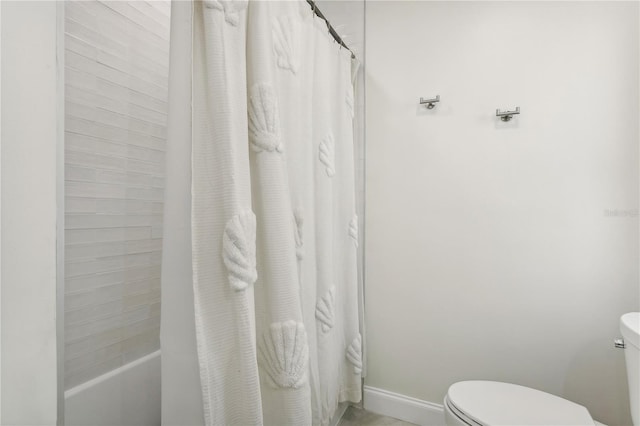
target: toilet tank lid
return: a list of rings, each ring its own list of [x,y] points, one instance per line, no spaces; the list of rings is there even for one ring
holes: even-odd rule
[[[633,312],[622,315],[620,319],[620,330],[626,343],[634,345],[636,348],[640,348],[640,312]]]
[[[585,407],[548,393],[518,385],[500,382],[486,381],[467,381],[456,383],[450,387],[447,395],[448,401],[466,416],[480,424],[492,425],[593,425],[594,421]]]

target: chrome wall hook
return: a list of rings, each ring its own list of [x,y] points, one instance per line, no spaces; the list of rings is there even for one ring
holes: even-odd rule
[[[436,98],[430,99],[425,99],[421,97],[419,101],[421,105],[425,105],[427,109],[432,109],[435,107],[435,103],[441,102],[440,101],[440,95],[437,95]]]
[[[502,121],[506,122],[510,121],[513,117],[515,115],[521,114],[520,113],[520,107],[516,107],[516,111],[502,111],[502,112],[498,109],[496,109],[496,116],[501,118]]]

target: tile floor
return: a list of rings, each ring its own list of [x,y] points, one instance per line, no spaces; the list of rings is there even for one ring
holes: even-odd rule
[[[346,411],[339,423],[338,426],[415,426],[411,423],[409,423],[389,417],[384,416],[372,413],[356,407],[350,406]]]

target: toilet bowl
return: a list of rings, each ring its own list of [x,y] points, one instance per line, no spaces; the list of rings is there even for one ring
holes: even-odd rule
[[[444,401],[445,423],[449,426],[528,425],[597,425],[585,407],[554,395],[519,385],[490,381],[465,381],[453,384],[449,389]]]

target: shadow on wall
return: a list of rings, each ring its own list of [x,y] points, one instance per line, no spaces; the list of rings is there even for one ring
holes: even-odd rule
[[[632,425],[630,411],[626,368],[623,350],[614,348],[612,340],[601,339],[595,340],[584,346],[569,363],[563,393],[565,397],[579,404],[587,406],[593,418],[610,426],[619,425]],[[599,395],[593,395],[594,390]]]

